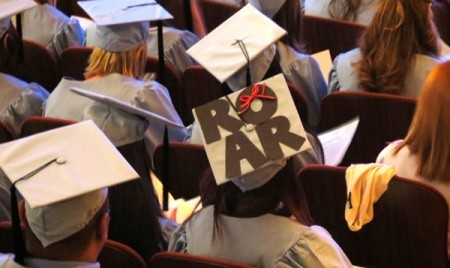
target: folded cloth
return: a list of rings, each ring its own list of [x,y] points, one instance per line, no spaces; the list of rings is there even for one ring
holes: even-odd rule
[[[374,214],[373,209],[373,205],[387,189],[389,182],[395,174],[395,168],[392,166],[388,166],[380,164],[357,164],[347,168],[346,173],[347,195],[348,199],[345,210],[345,218],[350,230],[355,231],[359,231],[363,225],[370,222],[373,218]]]

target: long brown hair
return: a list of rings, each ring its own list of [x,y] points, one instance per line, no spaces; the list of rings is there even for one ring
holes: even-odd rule
[[[262,186],[251,191],[243,192],[233,183],[230,182],[217,186],[211,169],[207,170],[200,182],[200,193],[203,206],[213,205],[215,207],[214,214],[214,234],[218,233],[220,236],[220,227],[219,214],[240,218],[257,217],[266,214],[274,214],[288,216],[294,216],[299,223],[310,226],[312,222],[303,192],[302,188],[296,177],[295,171],[291,160],[288,160],[286,166],[282,169],[268,182]]]
[[[286,0],[286,1],[277,13],[272,19],[276,23],[281,27],[286,30],[288,34],[282,37],[281,40],[284,43],[292,47],[296,50],[300,52],[304,51],[304,46],[302,40],[302,31],[303,27],[302,16],[300,1],[296,0]]]
[[[431,12],[429,7],[429,3],[424,0],[385,0],[381,2],[372,22],[368,27],[361,39],[360,47],[362,56],[361,60],[354,65],[358,68],[360,83],[359,87],[370,92],[378,92],[396,94],[400,94],[404,87],[406,76],[414,66],[416,54],[437,55],[439,51],[438,47],[437,36],[431,17]]]
[[[450,96],[450,60],[439,65],[431,72],[424,85],[417,100],[417,108],[408,134],[404,141],[394,150],[395,155],[403,147],[407,145],[412,153],[417,156],[417,174],[429,180],[450,182]]]

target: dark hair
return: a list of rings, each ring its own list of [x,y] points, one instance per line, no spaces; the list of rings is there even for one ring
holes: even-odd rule
[[[128,245],[139,253],[148,264],[152,256],[166,247],[159,222],[158,217],[162,216],[162,212],[151,181],[149,166],[150,160],[145,149],[144,140],[125,145],[117,148],[121,153],[139,174],[141,178],[129,182],[112,187],[110,187],[109,191],[111,211],[110,215],[111,219],[109,229],[109,238]]]
[[[288,160],[286,166],[282,169],[268,182],[262,186],[251,191],[243,192],[233,183],[230,182],[217,186],[211,169],[207,169],[199,184],[202,205],[205,207],[210,205],[214,205],[214,232],[220,234],[220,222],[218,216],[220,214],[239,218],[254,217],[260,216],[266,214],[275,214],[285,216],[294,216],[299,223],[310,226],[312,222],[301,185],[296,178],[296,173],[293,167],[291,160]]]
[[[274,22],[287,31],[287,35],[283,36],[281,39],[282,42],[292,47],[299,52],[303,52],[304,48],[302,41],[302,33],[303,29],[302,14],[301,10],[300,1],[296,0],[287,0],[280,9],[275,15],[272,19]]]

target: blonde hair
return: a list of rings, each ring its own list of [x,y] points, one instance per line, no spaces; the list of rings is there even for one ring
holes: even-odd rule
[[[93,51],[90,57],[89,56],[88,66],[85,71],[84,75],[86,79],[96,76],[105,76],[114,73],[118,73],[127,76],[135,78],[139,77],[143,75],[146,61],[146,56],[147,52],[145,43],[126,52],[110,52],[97,47]]]
[[[450,89],[450,60],[437,66],[429,75],[418,97],[416,111],[408,134],[404,141],[395,149],[394,154],[398,153],[401,148],[407,145],[412,153],[417,156],[417,174],[429,180],[433,180],[446,182],[450,182]]]
[[[439,54],[438,38],[431,17],[431,12],[429,7],[429,3],[424,0],[383,0],[380,4],[374,17],[364,34],[361,40],[360,46],[362,57],[360,61],[355,64],[358,70],[360,82],[359,87],[365,91],[395,94],[400,94],[404,87],[406,76],[412,69],[415,63],[416,54],[435,55]]]

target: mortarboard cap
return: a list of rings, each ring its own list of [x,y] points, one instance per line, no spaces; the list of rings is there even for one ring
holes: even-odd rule
[[[132,105],[119,99],[90,91],[79,88],[73,87],[69,89],[78,94],[91,99],[117,108],[132,114],[145,118],[149,120],[155,120],[167,125],[172,126],[178,128],[185,128],[181,123],[173,122],[159,115],[152,112]]]
[[[261,82],[204,105],[193,109],[194,116],[199,126],[199,130],[217,185],[232,179],[244,192],[261,186],[275,175],[285,164],[286,158],[305,150],[311,148],[294,104],[284,77],[280,74]]]
[[[277,13],[286,1],[287,0],[248,0],[248,3],[252,5],[268,17],[273,18]]]
[[[37,5],[35,1],[31,0],[0,0],[0,20],[7,19],[13,16],[33,7]]]
[[[245,66],[264,50],[279,39],[287,32],[251,5],[247,5],[236,13],[189,49],[187,53],[203,66],[211,73],[222,83]]]
[[[0,145],[0,167],[7,178],[13,183],[12,192],[17,188],[26,201],[26,216],[31,229],[45,247],[72,235],[82,229],[92,218],[105,202],[107,192],[105,188],[140,177],[111,143],[103,133],[91,120],[82,122],[31,136]],[[11,203],[12,207],[17,205]]]
[[[50,161],[55,160],[54,162],[31,177],[27,179],[17,182],[16,187],[32,208],[45,206],[100,189],[138,178],[138,175],[98,127],[91,121],[84,121],[72,125],[41,133],[0,145],[0,166],[2,170],[12,183],[44,165]]]
[[[78,3],[83,9],[97,24],[96,31],[96,38],[95,45],[107,51],[114,52],[120,52],[127,51],[141,44],[145,43],[148,35],[149,26],[148,21],[160,21],[174,18],[167,11],[154,0],[95,0],[91,1],[79,1]]]

